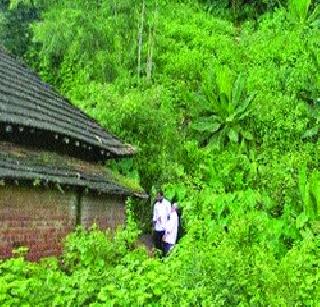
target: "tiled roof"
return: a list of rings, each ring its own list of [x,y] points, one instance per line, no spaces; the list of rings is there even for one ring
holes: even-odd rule
[[[113,157],[130,155],[134,153],[134,149],[130,145],[124,144],[117,138],[107,132],[92,119],[71,104],[64,98],[39,79],[38,76],[20,62],[9,55],[0,48],[0,122],[12,125],[23,126],[34,128],[56,134],[99,149],[108,153]]]
[[[101,165],[84,161],[66,156],[59,155],[55,153],[39,151],[11,143],[2,141],[0,144],[0,180],[8,180],[37,181],[58,184],[62,186],[72,186],[86,188],[90,190],[111,194],[116,194],[128,196],[130,195],[145,198],[146,196],[142,190],[135,191],[118,183],[113,177],[110,171]]]

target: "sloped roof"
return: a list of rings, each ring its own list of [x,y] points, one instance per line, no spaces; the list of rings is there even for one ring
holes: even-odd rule
[[[27,68],[20,62],[10,56],[0,48],[0,123],[2,122],[14,125],[25,126],[35,128],[60,135],[100,149],[109,153],[113,156],[125,156],[133,154],[135,150],[130,145],[124,144],[116,137],[108,133],[92,119],[71,104],[64,98],[39,79],[37,75]]]
[[[0,180],[9,180],[38,181],[58,184],[62,186],[66,185],[80,187],[99,192],[111,194],[115,194],[127,196],[136,196],[142,198],[147,197],[141,189],[137,190],[124,186],[118,182],[106,168],[101,165],[95,163],[91,163],[81,160],[64,156],[51,152],[38,151],[34,149],[28,148],[11,143],[2,141],[0,144]]]

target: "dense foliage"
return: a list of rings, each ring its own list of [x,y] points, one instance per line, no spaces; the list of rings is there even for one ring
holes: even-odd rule
[[[319,276],[320,190],[319,158],[320,64],[320,9],[317,1],[303,0],[275,1],[270,0],[252,1],[137,1],[125,0],[103,1],[43,1],[14,1],[0,17],[1,42],[18,55],[12,42],[23,43],[23,57],[49,82],[108,129],[139,148],[139,154],[133,159],[110,165],[125,175],[137,178],[146,191],[152,193],[156,188],[163,187],[168,197],[176,197],[183,208],[186,234],[170,256],[165,259],[150,258],[142,248],[136,248],[137,229],[132,219],[133,212],[142,231],[150,231],[150,205],[132,204],[128,208],[129,225],[114,238],[95,229],[91,233],[79,229],[66,240],[64,255],[59,259],[44,260],[36,264],[18,258],[0,262],[0,303],[11,305],[141,305],[202,305],[206,306],[233,305],[316,305],[320,300]],[[20,31],[12,32],[12,16],[17,16],[24,9],[38,13],[34,22],[28,14],[22,16],[32,39],[21,41]]]

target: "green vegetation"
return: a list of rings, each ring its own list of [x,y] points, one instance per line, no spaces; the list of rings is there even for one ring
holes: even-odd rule
[[[169,197],[176,196],[183,209],[186,234],[172,254],[166,259],[149,258],[144,250],[134,243],[138,233],[133,214],[146,232],[150,229],[150,206],[130,203],[128,207],[129,224],[113,239],[97,230],[90,232],[80,230],[70,235],[66,242],[64,255],[59,259],[44,260],[37,264],[29,263],[20,258],[0,262],[0,303],[6,305],[41,305],[74,306],[79,305],[106,306],[157,305],[249,306],[318,305],[320,301],[319,274],[320,258],[319,121],[320,77],[320,2],[307,0],[259,1],[175,1],[164,0],[136,1],[127,0],[107,1],[16,1],[0,16],[1,41],[9,49],[19,55],[12,42],[23,43],[23,55],[26,61],[38,71],[42,77],[107,128],[129,143],[134,144],[140,149],[136,157],[113,166],[119,174],[140,179],[141,186],[149,193],[162,186]],[[18,31],[12,34],[12,17],[23,8],[39,13],[36,21],[21,15],[24,23],[29,24],[30,38],[22,41]]]
[[[240,139],[245,140],[252,140],[253,138],[252,134],[240,127],[244,125],[245,120],[249,115],[248,109],[251,98],[249,97],[243,97],[244,83],[243,75],[239,75],[232,88],[230,72],[227,70],[223,70],[222,72],[218,71],[217,80],[218,87],[216,90],[210,87],[213,82],[209,82],[209,87],[205,89],[206,96],[210,104],[205,100],[199,102],[200,107],[207,108],[207,110],[204,110],[206,116],[201,117],[200,120],[193,125],[193,129],[199,132],[202,132],[209,135],[209,139],[205,138],[204,141],[214,148],[220,149],[224,145],[226,145],[230,142],[238,143]],[[214,73],[210,72],[210,76]],[[216,92],[218,94],[215,98]]]

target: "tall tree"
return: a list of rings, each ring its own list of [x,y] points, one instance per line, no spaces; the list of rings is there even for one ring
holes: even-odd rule
[[[13,7],[9,0],[2,0],[0,3],[0,44],[4,46],[14,54],[18,56],[22,56],[25,54],[32,39],[32,32],[29,26],[31,23],[39,18],[40,11],[39,7],[27,4],[21,3],[17,3]]]

